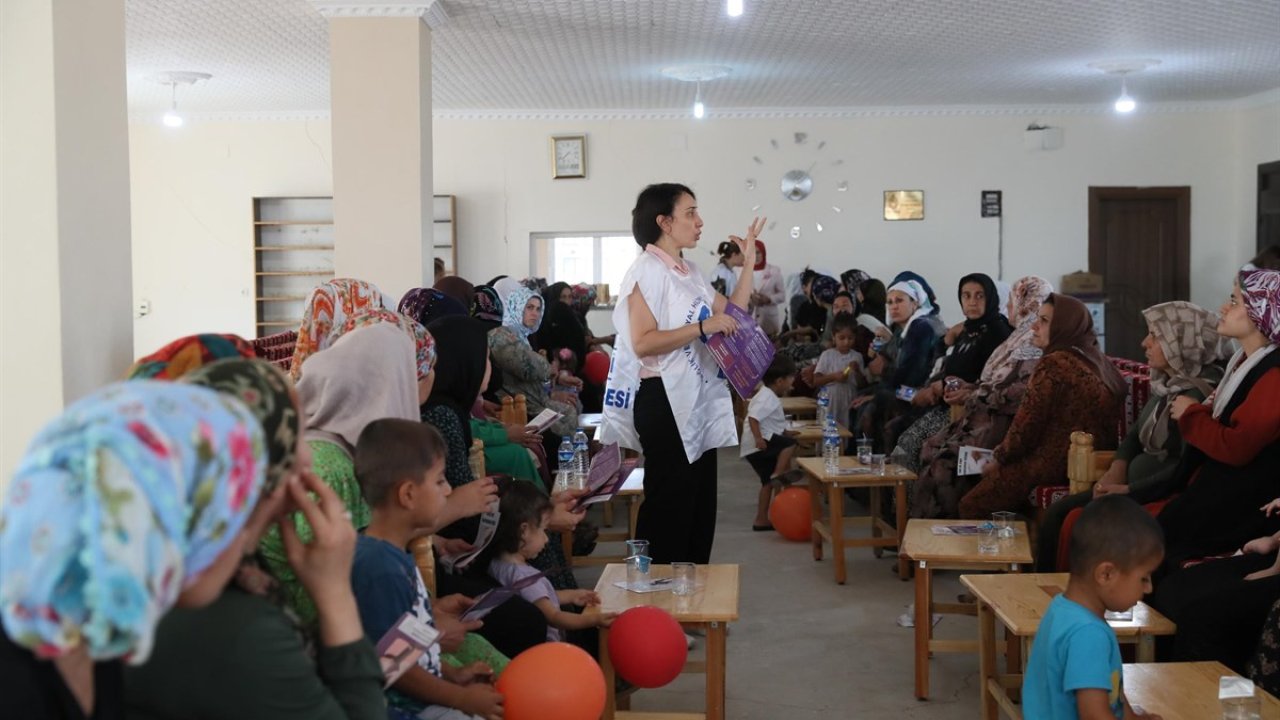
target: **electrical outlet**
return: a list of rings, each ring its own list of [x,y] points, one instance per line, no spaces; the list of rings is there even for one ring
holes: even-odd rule
[[[150,301],[146,299],[141,299],[136,302],[135,307],[135,318],[141,318],[147,315],[151,312],[151,308]]]

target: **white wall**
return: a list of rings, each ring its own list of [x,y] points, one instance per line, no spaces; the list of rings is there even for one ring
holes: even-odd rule
[[[766,234],[771,260],[789,273],[809,263],[835,271],[857,266],[886,278],[908,267],[928,277],[943,297],[949,319],[958,317],[951,291],[962,273],[996,270],[996,221],[979,217],[979,192],[986,189],[1004,190],[1005,278],[1037,273],[1057,281],[1061,275],[1087,266],[1087,188],[1091,185],[1189,185],[1192,189],[1192,301],[1215,307],[1226,290],[1232,270],[1253,255],[1253,178],[1257,162],[1280,158],[1280,101],[1266,108],[1189,113],[1039,117],[1038,121],[1066,128],[1066,147],[1054,152],[1027,153],[1021,141],[1026,116],[960,116],[823,119],[592,120],[584,121],[435,119],[434,192],[457,195],[460,274],[478,282],[500,273],[527,275],[531,232],[627,230],[634,196],[646,183],[675,180],[695,189],[706,225],[697,261],[708,267],[713,247],[728,233],[743,233],[756,205],[779,224]],[[137,347],[143,352],[181,334],[205,329],[252,333],[251,199],[254,195],[327,193],[330,185],[326,122],[195,125],[176,133],[154,125],[134,125],[132,134],[136,288],[153,302],[154,313],[137,324]],[[588,179],[551,180],[548,136],[580,132],[588,134]],[[924,189],[926,221],[886,222],[881,219],[881,191],[888,189]],[[803,203],[784,202],[776,188],[781,173],[815,163],[818,190]],[[794,242],[785,232],[793,224],[803,225],[802,237]],[[796,147],[791,136],[797,131],[809,134],[808,144]],[[850,183],[846,193],[834,190],[840,180]],[[756,179],[756,191],[746,190],[746,178]]]

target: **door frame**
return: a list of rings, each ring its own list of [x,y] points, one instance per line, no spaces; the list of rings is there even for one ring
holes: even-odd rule
[[[1256,247],[1255,252],[1260,254],[1264,250],[1263,223],[1263,218],[1272,214],[1280,215],[1280,213],[1264,213],[1262,206],[1262,185],[1264,176],[1280,174],[1280,160],[1258,164],[1255,211],[1257,216],[1256,223]]]
[[[1088,232],[1090,273],[1105,265],[1104,229],[1102,225],[1102,202],[1109,200],[1176,200],[1177,236],[1175,240],[1174,300],[1190,300],[1190,268],[1191,264],[1190,233],[1191,188],[1187,186],[1153,187],[1107,187],[1089,186],[1088,191]]]

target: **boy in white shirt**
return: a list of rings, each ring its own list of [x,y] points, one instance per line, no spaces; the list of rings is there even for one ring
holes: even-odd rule
[[[761,480],[757,512],[753,527],[753,531],[766,531],[774,529],[768,519],[768,509],[774,492],[782,486],[793,483],[798,472],[790,469],[795,450],[796,441],[787,430],[787,424],[779,397],[789,393],[794,383],[797,369],[794,361],[786,355],[777,354],[763,375],[761,387],[750,400],[742,434],[740,456],[746,458]]]

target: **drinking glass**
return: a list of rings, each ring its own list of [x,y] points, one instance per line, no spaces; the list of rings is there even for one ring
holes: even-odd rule
[[[875,474],[882,476],[886,474],[886,456],[883,454],[872,454],[870,457],[870,462],[869,464]]]
[[[696,589],[696,573],[697,567],[695,563],[681,562],[676,562],[671,564],[673,576],[673,593],[678,596],[682,596],[693,595]]]
[[[1014,537],[1015,531],[1013,524],[1016,518],[1016,514],[1008,511],[997,511],[992,514],[992,521],[998,532],[999,537],[1005,539],[1009,539]]]

